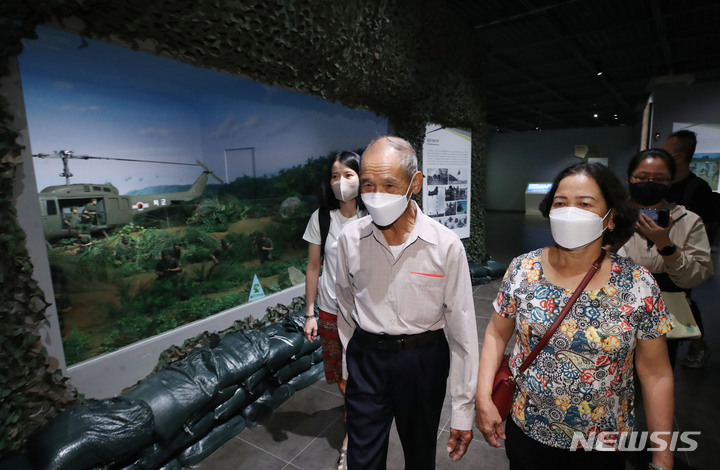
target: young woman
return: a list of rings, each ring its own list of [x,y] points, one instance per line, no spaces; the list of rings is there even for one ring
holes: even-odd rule
[[[310,341],[314,341],[319,334],[323,353],[323,361],[327,384],[337,383],[339,389],[344,396],[346,382],[342,377],[342,348],[337,329],[337,319],[338,309],[335,290],[337,255],[337,239],[344,225],[364,215],[364,209],[359,197],[360,156],[353,152],[345,151],[335,156],[321,184],[319,201],[321,207],[312,214],[303,237],[308,243],[308,263],[306,271],[306,317],[304,329],[305,337]],[[329,217],[329,225],[323,251],[322,246],[321,220]],[[344,440],[339,460],[340,468],[344,468],[347,439],[347,435]],[[316,304],[319,312],[318,319],[314,316]],[[322,263],[322,276],[319,275]]]
[[[676,172],[676,163],[674,158],[664,150],[655,148],[639,152],[629,163],[627,178],[630,195],[637,208],[668,211],[668,220],[657,223],[647,215],[641,214],[635,226],[635,233],[618,253],[628,257],[638,264],[647,268],[654,276],[663,292],[685,292],[690,299],[691,290],[709,278],[714,272],[711,257],[711,250],[706,231],[701,218],[681,205],[668,202],[665,198],[669,191]],[[691,341],[688,356],[681,362],[686,367],[701,368],[710,351],[704,340],[700,339]],[[678,346],[678,341],[670,341],[669,345],[671,362],[674,365]],[[693,313],[700,329],[704,333],[700,310],[692,303]]]

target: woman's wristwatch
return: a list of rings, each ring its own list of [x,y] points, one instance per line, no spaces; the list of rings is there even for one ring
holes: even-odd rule
[[[668,246],[661,248],[656,249],[661,256],[670,256],[675,253],[676,249],[677,251],[677,246],[673,243],[672,243]]]

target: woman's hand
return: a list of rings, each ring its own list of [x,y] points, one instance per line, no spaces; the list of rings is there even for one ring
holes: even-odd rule
[[[515,318],[505,318],[497,314],[493,314],[486,330],[483,342],[478,375],[478,385],[475,397],[476,411],[476,425],[487,442],[494,447],[502,447],[498,439],[505,439],[505,434],[500,415],[491,398],[492,386],[496,372],[502,360],[504,349],[513,333],[515,326]]]
[[[485,440],[493,447],[501,447],[501,443],[497,440],[506,438],[501,418],[497,409],[491,400],[486,400],[481,403],[476,399],[476,425],[482,434]]]
[[[317,320],[312,312],[306,311],[305,315],[304,334],[305,338],[312,343],[317,337],[318,333],[318,327]]]
[[[641,213],[639,218],[635,225],[636,231],[659,247],[671,246],[672,242],[669,236],[670,229],[673,225],[672,216],[669,216],[669,222],[667,227],[660,227],[650,218],[646,215]]]
[[[347,383],[347,380],[340,378],[339,378],[337,382],[338,387],[343,396],[345,396]]]

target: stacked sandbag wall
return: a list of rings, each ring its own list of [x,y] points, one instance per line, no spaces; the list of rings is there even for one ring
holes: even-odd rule
[[[216,345],[199,348],[180,360],[149,376],[124,394],[111,399],[95,401],[72,407],[33,433],[28,440],[26,454],[30,467],[39,470],[83,470],[87,469],[120,470],[169,470],[194,466],[248,426],[252,426],[287,400],[297,391],[314,383],[324,375],[319,339],[309,343],[303,336],[304,312],[286,314],[282,322],[269,325],[260,330],[243,330],[226,335]]]

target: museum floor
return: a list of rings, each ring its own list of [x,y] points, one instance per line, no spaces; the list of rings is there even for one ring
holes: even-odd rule
[[[286,469],[327,470],[337,468],[336,461],[344,432],[342,399],[335,385],[329,386],[321,381],[314,385],[298,392],[258,426],[243,431],[196,467],[203,470],[274,470]],[[707,341],[715,352],[703,369],[687,369],[678,365],[675,370],[676,397],[675,424],[678,430],[702,431],[697,451],[676,453],[676,470],[695,469],[703,470],[717,468],[717,451],[720,447],[720,419],[718,403],[708,401],[720,387],[720,319],[715,316],[718,312],[712,296],[720,291],[720,276],[715,276],[692,293],[703,314]],[[488,234],[487,243],[489,253],[498,261],[507,264],[513,256],[550,243],[549,228],[541,217],[510,213],[489,213],[487,219]],[[446,453],[445,447],[449,434],[449,401],[447,398],[438,431],[437,452],[437,469],[487,469],[500,470],[508,468],[504,450],[493,448],[486,444],[477,430],[467,454],[460,462],[452,463]],[[476,315],[480,340],[492,312],[491,303],[500,285],[498,280],[474,288]],[[402,450],[394,430],[390,440],[388,469],[404,469]],[[639,462],[628,462],[627,470],[645,469]],[[714,251],[713,261],[718,270],[718,252]],[[684,355],[685,347],[681,345],[679,357]]]

